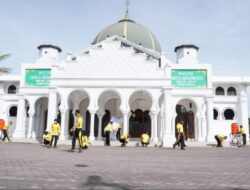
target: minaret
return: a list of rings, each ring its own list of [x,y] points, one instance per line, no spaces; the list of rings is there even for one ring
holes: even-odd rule
[[[174,51],[176,52],[177,64],[198,64],[197,53],[199,49],[200,48],[194,45],[189,44],[187,45],[183,45],[175,47],[175,49]]]
[[[39,51],[39,58],[44,57],[48,57],[53,59],[57,61],[59,60],[59,55],[61,51],[62,51],[60,47],[54,45],[48,44],[43,44],[37,47]]]

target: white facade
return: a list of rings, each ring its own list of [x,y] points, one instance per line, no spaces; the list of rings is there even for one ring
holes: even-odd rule
[[[148,49],[115,35],[107,38],[103,41],[91,46],[87,49],[76,54],[70,54],[63,60],[59,59],[60,48],[52,45],[39,45],[39,57],[34,63],[22,64],[21,76],[0,76],[0,117],[5,119],[14,121],[14,125],[9,134],[15,138],[41,138],[44,131],[60,113],[60,120],[62,129],[60,139],[69,139],[69,129],[74,123],[72,114],[76,109],[80,109],[85,121],[84,129],[88,131],[90,140],[102,140],[103,126],[109,120],[110,116],[122,117],[124,121],[124,127],[123,132],[132,134],[132,139],[137,139],[140,132],[149,131],[152,141],[156,143],[162,143],[164,147],[171,147],[175,139],[175,126],[177,120],[185,120],[185,133],[187,140],[200,141],[213,141],[215,134],[221,133],[229,136],[231,129],[231,123],[236,122],[245,127],[248,133],[248,114],[246,89],[250,82],[250,77],[212,77],[211,64],[201,64],[198,59],[198,47],[191,45],[184,45],[176,48],[177,58],[176,63],[171,61],[164,55]],[[174,70],[206,71],[206,87],[181,88],[174,86],[172,74]],[[50,85],[41,87],[27,85],[25,78],[27,74],[27,69],[51,69]],[[17,105],[17,116],[10,116],[10,108]],[[8,93],[8,88],[12,85],[16,87],[16,93],[12,94]]]

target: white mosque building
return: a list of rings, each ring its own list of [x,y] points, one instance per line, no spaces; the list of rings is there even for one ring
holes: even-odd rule
[[[38,45],[39,57],[32,63],[22,63],[20,75],[0,75],[0,117],[6,120],[15,122],[9,134],[14,138],[28,138],[39,139],[56,117],[61,122],[61,140],[70,138],[69,130],[74,124],[74,110],[79,109],[84,118],[84,128],[87,132],[91,141],[101,141],[104,137],[103,129],[112,116],[121,117],[124,123],[123,132],[131,135],[131,141],[138,139],[142,132],[149,132],[152,142],[161,143],[165,147],[171,147],[175,139],[175,126],[178,121],[184,121],[184,130],[186,140],[202,142],[213,141],[215,134],[224,134],[229,136],[232,122],[245,126],[248,133],[248,121],[247,88],[250,84],[250,77],[239,76],[235,77],[213,76],[211,64],[202,64],[198,58],[198,47],[189,43],[174,48],[176,60],[172,61],[162,52],[160,44],[152,32],[129,18],[128,11],[124,18],[102,30],[96,37],[91,45],[86,49],[74,54],[68,54],[64,59],[60,59],[61,47],[49,44]]]

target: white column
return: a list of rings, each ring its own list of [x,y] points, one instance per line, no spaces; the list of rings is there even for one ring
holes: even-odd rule
[[[157,120],[158,113],[159,112],[154,110],[153,112],[151,109],[150,113],[151,119],[151,141],[155,143],[159,142],[158,141],[157,128],[158,118]]]
[[[60,140],[64,140],[68,138],[68,129],[67,120],[68,110],[66,109],[60,109],[61,115],[61,129]]]
[[[28,112],[29,116],[29,124],[27,138],[32,138],[34,128],[33,130],[35,114],[35,112],[30,111]]]
[[[199,116],[197,116],[197,125],[198,123],[197,130],[198,128],[197,135],[198,133],[197,141],[199,142],[203,140],[202,137],[202,118]]]
[[[95,141],[94,130],[94,126],[95,122],[94,124],[95,118],[96,110],[89,110],[91,116],[90,129],[90,133],[89,140],[91,141]]]
[[[25,115],[23,114],[26,114],[25,107],[25,101],[24,97],[20,96],[19,97],[18,102],[17,119],[16,124],[16,128],[13,134],[13,138],[24,138],[25,136],[25,128],[24,130],[25,124],[24,126],[25,122]]]
[[[98,129],[98,140],[102,140],[102,121],[103,115],[102,114],[98,114],[98,120],[99,118],[98,126],[99,124]]]
[[[129,134],[129,130],[128,119],[128,115],[129,111],[122,111],[123,117],[123,134]]]
[[[57,95],[56,90],[55,92],[53,88],[49,94],[48,112],[47,123],[47,127],[46,129],[48,130],[50,126],[57,117]]]
[[[206,141],[214,141],[213,134],[211,133],[213,124],[213,98],[214,97],[210,96],[206,98],[206,104],[207,110],[206,108],[207,118],[207,134]]]
[[[164,99],[164,125],[163,142],[163,147],[172,147],[174,142],[175,142],[174,130],[172,129],[171,120],[172,111],[171,106],[172,108],[171,101],[172,95],[171,97],[172,88],[165,88],[163,89]]]
[[[175,113],[173,113],[172,116],[172,123],[171,121],[172,125],[172,128],[171,128],[173,132],[174,136],[174,139],[175,137],[176,131],[175,133],[176,123],[175,122],[177,114]]]
[[[248,109],[247,96],[248,95],[244,94],[240,96],[240,116],[241,120],[240,123],[246,130],[246,138],[248,142],[249,139],[249,131],[248,126],[249,128],[248,123]]]
[[[205,137],[207,136],[206,131],[207,133],[206,119],[206,117],[204,116],[202,116],[201,119],[202,124],[201,129],[202,129],[201,132],[202,141],[205,141]]]

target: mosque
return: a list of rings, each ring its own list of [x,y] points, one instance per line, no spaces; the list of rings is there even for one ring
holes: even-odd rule
[[[51,44],[43,44],[38,46],[39,56],[33,63],[22,63],[20,75],[0,75],[0,117],[9,121],[13,121],[14,125],[10,130],[10,136],[16,138],[39,139],[56,117],[61,123],[61,131],[60,140],[70,139],[69,129],[74,125],[74,111],[79,109],[84,118],[84,128],[87,132],[91,141],[101,141],[104,137],[104,128],[113,116],[123,118],[123,132],[131,135],[130,141],[138,140],[142,132],[148,132],[153,143],[160,143],[165,147],[171,147],[175,139],[176,122],[184,121],[185,140],[199,142],[214,141],[214,134],[221,134],[229,135],[231,131],[231,124],[235,122],[244,126],[248,133],[248,123],[247,88],[250,84],[250,77],[236,76],[213,76],[211,64],[202,64],[198,58],[198,46],[191,44],[185,44],[175,47],[176,57],[175,61],[170,60],[162,51],[160,44],[154,34],[149,30],[131,19],[127,11],[123,19],[103,29],[96,37],[88,48],[73,54],[67,54],[64,59],[60,59],[61,48]]]

